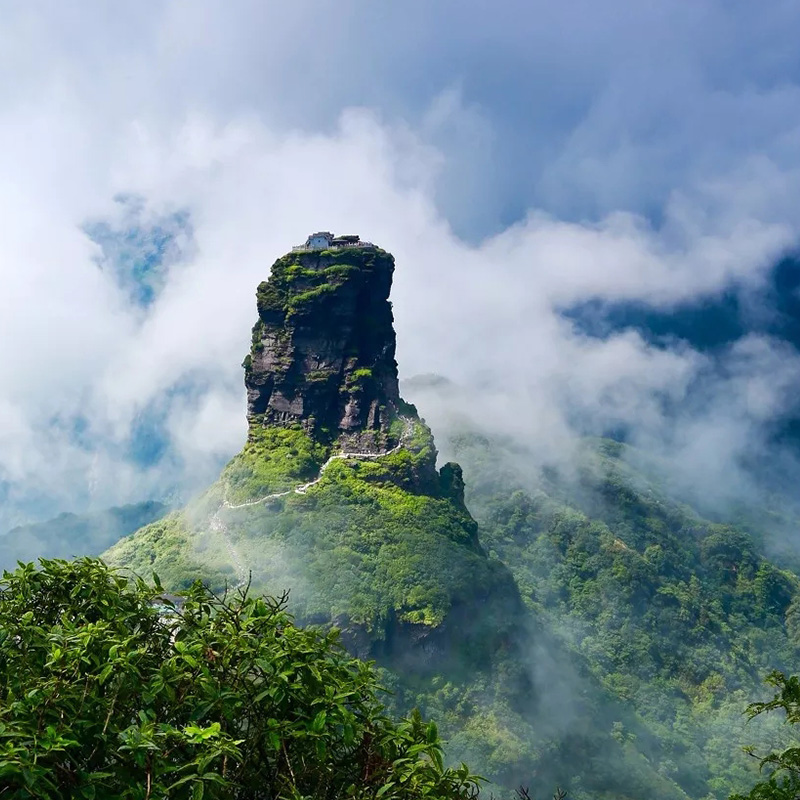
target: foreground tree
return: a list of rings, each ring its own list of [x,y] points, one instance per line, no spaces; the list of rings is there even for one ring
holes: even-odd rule
[[[760,757],[760,768],[768,773],[764,780],[756,784],[747,796],[733,795],[730,800],[797,800],[800,796],[800,745],[795,745]],[[800,720],[800,679],[796,676],[786,677],[783,673],[775,671],[768,676],[767,683],[778,689],[771,701],[752,704],[748,709],[748,715],[754,717],[766,712],[780,709],[785,712],[787,724],[796,725]]]
[[[96,559],[42,561],[39,568],[30,563],[4,575],[0,588],[0,798],[117,798],[148,800],[158,798],[382,798],[472,798],[478,794],[477,779],[465,768],[445,769],[436,727],[417,716],[395,722],[385,716],[372,667],[344,654],[334,634],[295,627],[285,608],[285,599],[254,598],[243,592],[218,598],[197,584],[175,603],[166,599],[156,576],[154,585],[121,576]]]

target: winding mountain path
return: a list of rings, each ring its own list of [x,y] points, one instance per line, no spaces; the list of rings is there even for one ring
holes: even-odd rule
[[[395,453],[404,446],[413,431],[414,420],[400,416],[404,424],[404,429],[396,446],[388,450],[378,453],[367,453],[345,452],[332,455],[321,467],[318,476],[313,480],[284,491],[269,494],[257,499],[237,504],[230,503],[227,498],[227,486],[223,491],[223,501],[209,520],[209,526],[210,530],[220,534],[234,566],[239,576],[239,582],[235,588],[241,588],[249,581],[250,571],[245,565],[231,538],[229,529],[220,516],[220,512],[224,509],[239,509],[257,505],[292,494],[304,494],[312,487],[321,481],[326,470],[334,461],[342,459],[376,459]]]

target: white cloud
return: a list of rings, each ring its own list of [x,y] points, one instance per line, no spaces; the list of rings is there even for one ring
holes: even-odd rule
[[[716,169],[679,170],[654,224],[639,171],[671,130],[675,108],[642,151],[657,107],[639,110],[631,154],[612,121],[626,110],[618,64],[601,71],[611,81],[562,143],[554,133],[543,147],[555,156],[528,188],[493,180],[507,146],[524,173],[519,141],[507,138],[514,117],[477,99],[472,62],[449,74],[430,43],[415,63],[405,42],[378,53],[387,31],[359,4],[279,7],[245,2],[239,11],[211,2],[152,4],[148,14],[127,10],[82,20],[53,4],[41,17],[26,9],[11,16],[1,59],[21,80],[3,90],[0,112],[0,213],[4,231],[0,241],[0,479],[10,480],[13,498],[29,498],[40,489],[63,505],[93,489],[96,504],[125,501],[186,478],[191,485],[212,475],[220,458],[237,450],[244,435],[241,364],[255,315],[254,290],[274,259],[317,227],[359,233],[394,252],[398,264],[394,294],[401,373],[440,372],[482,388],[480,409],[551,454],[571,443],[575,418],[637,418],[644,433],[664,440],[663,397],[679,400],[708,363],[687,348],[655,349],[630,332],[604,341],[583,337],[560,317],[559,308],[590,298],[638,299],[664,306],[739,282],[753,282],[797,233],[793,209],[792,87],[733,92],[720,102],[731,120],[744,101],[753,115],[769,111],[763,131],[750,118],[748,157]],[[113,216],[115,194],[140,194],[156,214],[187,208],[196,235],[190,255],[171,269],[162,293],[144,316],[96,265],[97,249],[80,229],[89,220]],[[724,384],[748,399],[734,408],[713,391],[723,423],[743,432],[786,406],[787,382],[767,380],[760,365],[782,358],[771,342],[761,342],[759,355],[737,359],[737,382]],[[593,65],[614,57],[608,30],[595,42],[588,23],[569,31],[560,18],[539,20],[536,36],[544,43],[547,24],[564,40],[565,53],[586,50],[585,60],[575,64],[576,98],[583,98]],[[153,405],[162,408],[174,450],[161,467],[141,469],[124,456],[132,428]],[[515,124],[532,132],[530,149],[557,126],[545,106]],[[466,46],[470,33],[461,23],[432,30],[446,55]],[[520,91],[544,67],[542,52],[503,85],[506,92]],[[599,198],[590,222],[555,214],[591,192]],[[522,60],[524,36],[497,23],[486,30]],[[438,14],[414,3],[408,20],[396,23],[419,45],[419,21]],[[459,238],[452,225],[467,219],[496,235]],[[304,32],[312,22],[326,28],[328,48],[311,47]],[[520,222],[503,225],[504,207],[530,203]],[[712,432],[727,429],[710,415],[686,421],[686,431],[699,420]],[[423,89],[413,70],[424,67],[440,82]],[[70,426],[81,415],[89,422],[79,437]],[[508,64],[497,62],[485,73],[498,79]],[[561,112],[568,101],[539,94]],[[552,63],[568,71],[563,59],[548,45]],[[177,389],[188,380],[197,388],[190,398]],[[664,161],[655,160],[652,170],[662,181]],[[692,142],[677,138],[678,155]]]

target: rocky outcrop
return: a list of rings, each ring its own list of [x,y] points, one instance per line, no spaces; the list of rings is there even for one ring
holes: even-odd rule
[[[256,592],[292,591],[291,608],[298,619],[323,625],[336,624],[349,651],[419,675],[461,671],[464,664],[487,669],[510,645],[523,608],[509,570],[486,555],[479,542],[477,524],[464,504],[464,482],[459,465],[450,463],[438,468],[433,434],[414,408],[399,397],[392,309],[388,301],[395,262],[390,254],[373,246],[339,247],[329,250],[296,250],[276,261],[269,279],[257,289],[258,321],[254,327],[251,350],[244,362],[248,402],[249,441],[225,468],[217,484],[184,511],[144,529],[106,554],[112,562],[145,573],[156,570],[170,591],[199,578],[219,592],[248,582]]]
[[[274,263],[269,280],[259,285],[257,293],[259,319],[254,327],[251,351],[244,361],[250,428],[299,424],[317,440],[332,442],[336,440],[346,449],[380,452],[396,443],[397,433],[390,430],[391,423],[397,419],[400,406],[392,309],[388,299],[395,265],[392,255],[377,247],[346,247],[335,250],[291,252]]]

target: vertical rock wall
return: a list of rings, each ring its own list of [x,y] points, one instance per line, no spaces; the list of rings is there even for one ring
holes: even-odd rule
[[[394,268],[394,257],[377,247],[356,247],[325,251],[293,252],[275,262],[269,279],[257,288],[259,319],[253,329],[253,345],[244,365],[248,400],[248,420],[252,431],[254,427],[300,424],[319,440],[339,441],[343,448],[367,452],[380,451],[393,443],[391,424],[398,417],[399,397],[392,311],[389,296]]]

